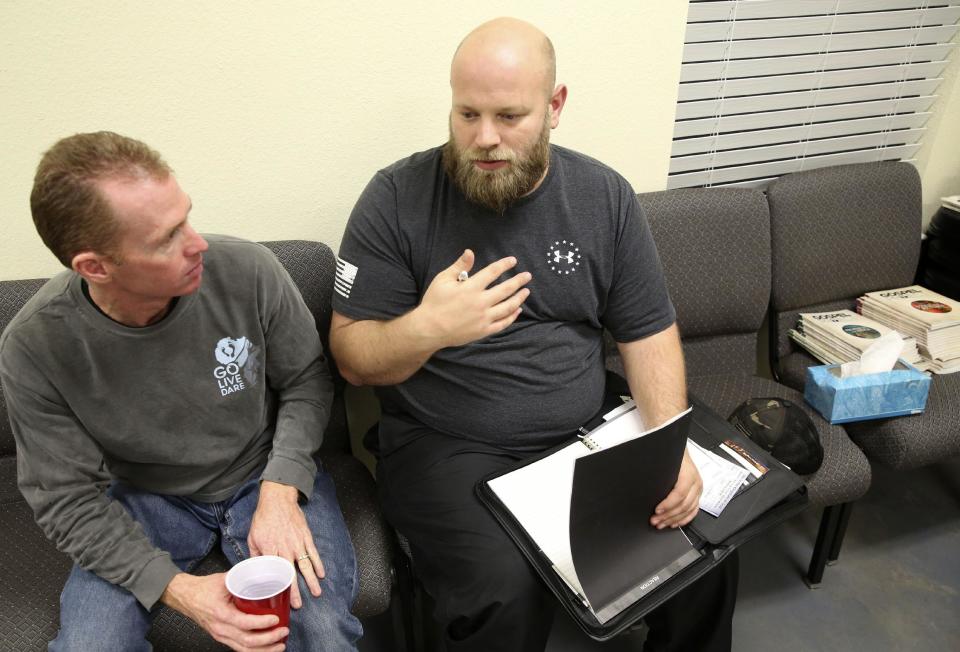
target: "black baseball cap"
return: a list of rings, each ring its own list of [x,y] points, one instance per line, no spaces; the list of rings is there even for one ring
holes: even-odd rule
[[[807,413],[799,406],[785,399],[779,398],[752,398],[739,405],[727,420],[797,474],[806,475],[812,474],[821,466],[823,459],[823,451],[818,431]]]

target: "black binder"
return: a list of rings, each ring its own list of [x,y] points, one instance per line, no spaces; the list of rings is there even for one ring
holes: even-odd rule
[[[689,437],[700,446],[720,454],[720,443],[730,439],[769,469],[761,478],[739,492],[717,518],[701,510],[693,522],[682,529],[697,553],[673,568],[674,574],[648,591],[642,587],[630,594],[640,598],[602,624],[584,602],[553,568],[551,562],[489,486],[493,479],[552,454],[567,444],[519,463],[515,467],[480,480],[476,488],[480,500],[487,506],[565,609],[588,635],[597,640],[607,640],[627,629],[646,614],[709,571],[740,545],[803,510],[807,504],[806,488],[799,477],[698,400],[691,396],[692,413],[688,416]],[[592,560],[615,565],[630,557],[622,554],[623,545],[608,547],[594,531],[589,546],[596,548]],[[594,476],[587,482],[600,482],[600,487],[577,486],[576,493],[589,492],[595,496],[610,492],[605,482],[622,482],[613,476]],[[588,430],[603,422],[600,416],[621,401],[614,393],[595,419],[587,425]],[[571,549],[576,548],[575,533],[571,527]],[[580,566],[574,553],[574,565]]]

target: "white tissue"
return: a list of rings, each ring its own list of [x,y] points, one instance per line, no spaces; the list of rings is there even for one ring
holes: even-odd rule
[[[842,364],[840,368],[840,377],[845,378],[860,375],[885,372],[892,370],[902,353],[903,347],[903,340],[897,331],[890,331],[879,338],[864,350],[859,361],[854,361]]]

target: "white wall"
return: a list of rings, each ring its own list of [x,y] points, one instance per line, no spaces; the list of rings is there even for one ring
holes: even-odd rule
[[[581,150],[618,168],[640,192],[665,188],[687,0],[582,2],[530,0],[475,3],[413,1],[341,3],[313,0],[272,2],[167,0],[160,3],[129,0],[0,0],[0,223],[3,235],[0,279],[51,275],[60,268],[35,234],[27,205],[33,174],[41,153],[60,137],[82,131],[109,129],[142,139],[165,155],[194,201],[194,223],[201,231],[230,233],[253,239],[307,238],[324,240],[336,249],[349,211],[369,177],[378,169],[402,157],[445,141],[449,99],[448,64],[456,44],[473,26],[498,15],[514,15],[536,23],[552,37],[558,52],[558,77],[570,86],[570,97],[553,141]],[[929,220],[942,195],[960,193],[960,56],[956,54],[917,160],[924,186],[924,215]]]
[[[193,222],[200,231],[229,233],[253,239],[317,238],[337,247],[352,204],[375,171],[395,160],[445,141],[449,103],[448,65],[457,43],[473,26],[499,15],[512,15],[535,22],[553,38],[558,54],[558,78],[569,85],[570,96],[554,141],[586,152],[618,168],[641,192],[665,187],[687,2],[647,2],[622,0],[600,3],[544,1],[464,3],[442,2],[204,2],[169,0],[161,3],[107,0],[89,4],[62,0],[0,1],[0,222],[3,234],[0,279],[48,276],[60,268],[34,231],[28,204],[33,173],[42,152],[59,138],[77,132],[108,129],[144,140],[163,154],[194,201]]]

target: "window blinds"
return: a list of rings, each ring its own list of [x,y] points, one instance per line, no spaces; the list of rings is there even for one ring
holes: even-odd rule
[[[960,0],[690,0],[667,188],[731,185],[762,187],[781,174],[835,164],[910,159],[918,148],[960,22]]]

